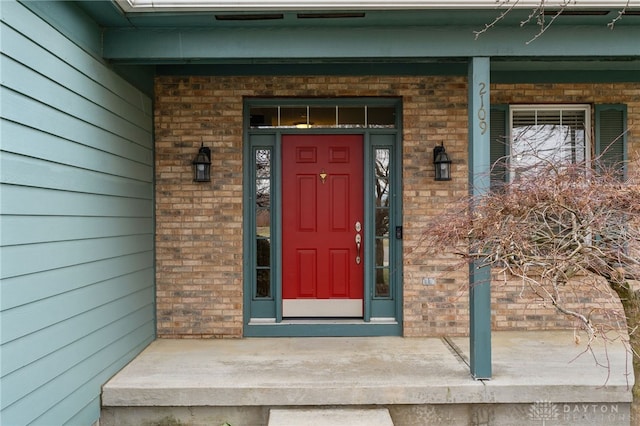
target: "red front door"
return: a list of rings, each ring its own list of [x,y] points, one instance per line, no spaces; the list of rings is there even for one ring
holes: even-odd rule
[[[284,135],[282,141],[282,175],[283,267],[282,288],[284,317],[361,317],[363,312],[363,159],[363,137],[359,135]]]

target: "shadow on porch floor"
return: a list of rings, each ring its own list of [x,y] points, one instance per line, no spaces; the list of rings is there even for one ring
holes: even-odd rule
[[[493,336],[493,378],[489,381],[476,381],[471,378],[468,365],[469,343],[466,337],[441,338],[364,337],[360,338],[249,338],[234,340],[157,340],[103,387],[101,426],[147,424],[221,425],[226,422],[233,426],[267,424],[270,409],[288,407],[387,407],[396,426],[437,424],[540,425],[543,420],[548,425],[601,424],[629,424],[629,405],[633,380],[630,362],[622,344],[595,345],[597,360],[611,368],[598,367],[590,352],[577,357],[586,348],[584,343],[576,345],[573,332],[495,332]]]

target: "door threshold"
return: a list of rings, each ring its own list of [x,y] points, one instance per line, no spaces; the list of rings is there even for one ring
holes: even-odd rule
[[[333,324],[398,324],[395,318],[378,318],[376,319],[372,318],[369,322],[365,322],[363,319],[351,318],[286,318],[279,324],[307,324],[311,325],[316,324],[320,325]]]
[[[358,319],[363,317],[363,299],[282,299],[282,313],[283,317],[292,318],[352,318]]]
[[[279,324],[274,318],[253,318],[249,321],[249,325],[283,325],[283,326],[295,324],[317,325],[340,324],[338,325],[353,324],[365,325],[368,324],[399,324],[395,318],[371,318],[370,321],[366,322],[362,319],[354,318],[284,318]]]
[[[373,318],[366,323],[362,318],[335,318],[285,318],[280,322],[276,322],[275,318],[252,318],[245,326],[243,332],[244,337],[354,337],[377,336],[402,336],[402,324],[394,318]]]

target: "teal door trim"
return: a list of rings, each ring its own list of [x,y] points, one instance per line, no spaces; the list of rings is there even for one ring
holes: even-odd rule
[[[244,337],[288,336],[357,336],[402,335],[402,240],[395,238],[394,227],[402,225],[401,184],[401,104],[399,98],[359,99],[333,99],[309,100],[288,98],[267,100],[263,99],[249,100],[245,103],[244,172],[243,220],[244,226],[244,253],[243,257],[244,271],[243,299]],[[283,319],[281,290],[282,274],[281,235],[283,229],[280,192],[282,186],[281,165],[281,140],[283,134],[359,134],[363,135],[364,147],[365,196],[364,239],[365,243],[364,314],[362,319],[316,319],[294,320]],[[327,105],[351,106],[372,103],[376,106],[394,106],[395,112],[395,128],[315,128],[305,129],[273,127],[251,128],[249,111],[251,107],[279,104],[320,106]],[[394,268],[394,272],[385,274],[390,279],[389,293],[379,297],[374,288],[376,257],[374,247],[376,240],[375,221],[375,152],[388,154],[390,173],[388,241],[388,254],[387,269]],[[269,154],[269,166],[257,173],[256,159],[258,152],[262,155]],[[267,188],[268,197],[260,196],[256,188]],[[265,222],[265,214],[269,217],[267,230],[259,225],[259,221]],[[269,285],[264,285],[265,276],[269,276]],[[268,262],[265,257],[264,248],[268,248]],[[258,199],[263,199],[261,206],[256,208]],[[258,274],[261,278],[260,292],[258,289]]]

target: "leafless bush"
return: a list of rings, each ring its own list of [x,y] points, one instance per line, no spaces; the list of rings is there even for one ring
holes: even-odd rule
[[[534,172],[519,174],[517,179],[478,198],[461,199],[449,208],[449,212],[433,223],[423,241],[429,241],[424,250],[432,255],[455,254],[460,261],[493,268],[494,276],[503,275],[521,280],[542,305],[552,306],[560,313],[572,319],[588,333],[587,351],[591,351],[591,344],[596,338],[605,343],[620,339],[633,355],[636,375],[640,369],[640,288],[640,183],[637,172],[639,163],[630,168],[635,173],[622,180],[619,167],[605,167],[594,162],[573,163],[538,162]],[[611,301],[613,292],[618,296],[624,311],[624,318],[612,318],[623,325],[623,330],[612,328],[611,304],[596,307],[574,303],[576,294],[602,294],[605,289]]]

